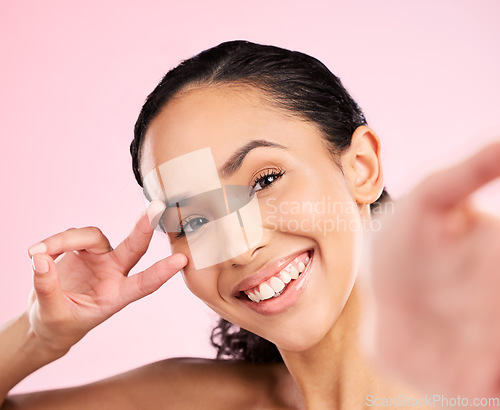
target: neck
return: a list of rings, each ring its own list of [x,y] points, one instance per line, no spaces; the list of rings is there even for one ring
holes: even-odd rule
[[[330,409],[365,408],[366,395],[387,396],[391,391],[400,394],[401,390],[397,389],[377,372],[363,356],[358,347],[358,330],[360,315],[360,300],[357,287],[355,286],[340,316],[332,328],[319,343],[306,351],[294,352],[281,349],[279,350],[290,373],[301,391],[306,407],[313,409]]]

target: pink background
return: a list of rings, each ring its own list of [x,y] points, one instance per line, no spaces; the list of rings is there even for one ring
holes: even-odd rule
[[[397,197],[432,170],[462,158],[500,134],[500,24],[500,4],[497,0],[455,1],[291,1],[261,0],[249,2],[225,1],[46,1],[1,1],[0,6],[0,128],[2,135],[1,182],[0,323],[24,310],[31,285],[31,268],[26,249],[30,244],[70,227],[99,226],[108,236],[114,246],[123,239],[144,207],[141,191],[133,178],[129,149],[134,122],[144,99],[168,69],[203,49],[231,39],[243,39],[282,46],[310,53],[326,63],[343,81],[365,111],[371,125],[382,139],[387,188]],[[68,355],[24,380],[15,391],[69,386],[99,379],[149,362],[175,356],[214,356],[207,339],[216,317],[184,287],[181,277],[176,277],[155,294],[127,308],[89,334]],[[137,272],[165,256],[169,245],[159,236],[155,237],[150,251],[137,266]],[[482,204],[491,210],[500,209],[498,182],[482,194]]]

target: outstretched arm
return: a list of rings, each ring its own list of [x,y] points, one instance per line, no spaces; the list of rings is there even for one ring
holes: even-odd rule
[[[488,146],[458,165],[431,175],[396,204],[396,213],[382,217],[382,229],[370,237],[369,262],[371,271],[369,291],[374,305],[366,307],[373,316],[367,323],[365,336],[371,356],[383,367],[424,390],[439,394],[457,394],[479,397],[498,397],[500,390],[500,219],[478,211],[471,204],[470,197],[479,188],[500,176],[500,141]]]

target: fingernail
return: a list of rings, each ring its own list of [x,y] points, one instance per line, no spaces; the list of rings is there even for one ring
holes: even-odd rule
[[[43,242],[39,242],[41,243],[38,243],[29,247],[28,251],[30,255],[34,255],[38,253],[45,253],[47,252],[47,248],[45,244]]]
[[[157,200],[153,200],[155,201],[150,202],[147,208],[147,213],[149,222],[153,230],[155,229],[158,224],[161,217],[166,207],[165,203],[161,201]]]
[[[38,273],[42,273],[40,274],[47,273],[49,270],[49,266],[48,262],[44,259],[39,257],[33,256],[32,259],[32,263],[33,269]]]

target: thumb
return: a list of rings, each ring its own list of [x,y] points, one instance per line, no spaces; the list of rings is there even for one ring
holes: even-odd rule
[[[186,256],[180,253],[178,254],[174,254],[156,263],[147,269],[137,274],[131,276],[125,279],[122,289],[122,294],[123,300],[126,305],[150,294],[157,290],[167,281],[179,271],[187,264],[188,260]]]
[[[56,315],[60,310],[64,299],[62,290],[60,286],[57,268],[53,260],[49,255],[43,254],[35,254],[32,258],[32,266],[34,273],[34,289],[41,311],[49,315]]]

